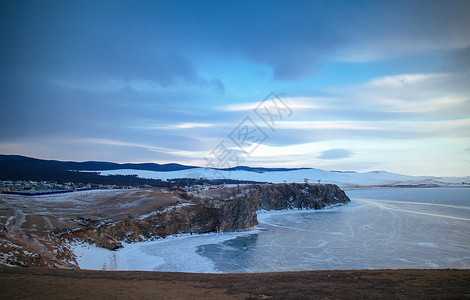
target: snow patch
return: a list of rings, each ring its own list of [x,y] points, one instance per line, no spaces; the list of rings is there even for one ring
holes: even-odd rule
[[[144,214],[139,217],[139,219],[143,220],[144,219],[157,214],[160,213],[165,213],[175,209],[178,208],[186,206],[195,205],[194,203],[182,203],[180,204],[168,207],[162,210],[153,211],[149,213]]]

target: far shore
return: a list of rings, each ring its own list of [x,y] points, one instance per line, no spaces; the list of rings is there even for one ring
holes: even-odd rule
[[[367,189],[385,189],[398,188],[396,189],[405,188],[470,188],[470,185],[374,185],[362,186],[359,185],[355,186],[340,186],[342,190],[348,191],[346,190]]]

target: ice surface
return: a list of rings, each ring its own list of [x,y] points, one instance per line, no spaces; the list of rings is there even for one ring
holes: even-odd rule
[[[253,272],[334,269],[421,268],[470,268],[470,189],[460,188],[429,188],[425,189],[375,189],[346,191],[352,200],[351,205],[324,210],[303,210],[259,213],[258,217],[260,224],[254,231],[214,234],[177,236],[143,243],[126,244],[124,249],[113,251],[91,247],[87,249],[82,247],[79,263],[82,268],[100,269],[177,271],[198,272]]]
[[[184,234],[172,236],[162,239],[131,244],[123,243],[124,248],[114,251],[97,247],[83,243],[76,243],[72,245],[74,253],[77,255],[77,261],[81,269],[106,270],[132,270],[155,271],[169,271],[203,273],[220,273],[221,271],[215,268],[215,263],[210,259],[198,254],[197,249],[200,245],[209,244],[217,244],[244,236],[248,236],[259,231],[256,229],[243,231],[227,233],[214,233],[195,235]]]

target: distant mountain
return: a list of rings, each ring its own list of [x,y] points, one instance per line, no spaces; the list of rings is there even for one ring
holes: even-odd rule
[[[69,161],[45,160],[16,155],[0,155],[0,168],[45,169],[50,169],[70,171],[100,171],[123,170],[138,170],[162,172],[167,172],[185,170],[199,168],[198,166],[191,166],[174,163],[165,164],[147,163],[117,163],[94,161],[79,162]],[[270,168],[254,167],[238,166],[233,168],[221,169],[213,169],[218,170],[233,171],[240,170],[258,173],[280,171],[288,171],[306,169],[308,168]]]
[[[46,160],[14,155],[0,155],[0,179],[7,180],[18,180],[22,179],[91,182],[109,182],[110,180],[135,184],[143,183],[146,179],[155,185],[167,180],[178,178],[213,180],[221,179],[226,180],[261,182],[300,182],[308,181],[312,183],[318,182],[323,183],[333,183],[343,187],[368,186],[470,186],[470,177],[447,177],[413,176],[391,173],[384,171],[375,171],[360,173],[352,171],[332,171],[310,168],[273,168],[238,166],[233,168],[221,169],[182,165],[174,163],[170,164],[142,163],[137,164],[131,163],[121,164],[117,163],[89,161],[81,162]]]
[[[188,166],[174,163],[166,164],[144,163],[135,164],[129,163],[122,164],[106,162],[98,162],[94,161],[82,162],[47,160],[39,159],[16,155],[0,155],[0,180],[13,180],[54,181],[63,183],[68,182],[113,185],[127,185],[138,186],[142,185],[161,186],[168,186],[169,183],[164,180],[156,178],[142,178],[134,174],[100,174],[103,172],[113,172],[118,173],[123,170],[143,172],[150,172],[154,173],[159,172],[168,173],[185,171],[197,168],[193,166]],[[255,181],[235,180],[227,178],[222,178],[219,180],[191,180],[175,181],[185,183],[190,182],[194,184],[202,184],[206,182],[214,184],[231,183],[229,184],[244,183],[256,183]]]
[[[155,178],[144,178],[136,176],[135,174],[119,174],[122,170],[126,170],[132,173],[136,171],[143,172],[160,172],[169,173],[199,169],[201,167],[184,165],[175,163],[164,164],[148,163],[117,163],[96,161],[76,162],[38,159],[24,156],[14,155],[4,155],[0,154],[0,180],[24,180],[74,182],[113,184],[145,184],[162,185],[161,179]],[[304,168],[267,168],[238,166],[230,169],[211,169],[214,171],[242,171],[259,173],[299,170]],[[229,178],[224,177],[225,181],[231,182]],[[102,174],[107,176],[99,176],[101,172]],[[103,173],[112,172],[109,174]]]
[[[143,163],[136,164],[132,163],[127,163],[123,164],[107,162],[90,161],[84,162],[62,161],[37,159],[23,156],[13,155],[0,155],[0,168],[14,168],[37,169],[47,169],[83,171],[106,170],[131,169],[154,171],[175,171],[196,168],[193,166],[187,166],[175,163],[167,164]]]
[[[133,175],[139,178],[166,180],[176,178],[196,178],[210,179],[229,178],[233,180],[244,180],[260,182],[283,183],[281,182],[294,183],[302,183],[306,181],[313,183],[330,183],[339,185],[341,187],[370,187],[374,186],[419,187],[446,186],[470,187],[470,177],[443,177],[421,176],[412,176],[380,171],[362,172],[364,173],[354,172],[330,171],[312,168],[290,169],[275,170],[267,168],[262,171],[258,169],[252,170],[251,169],[245,170],[243,168],[222,170],[203,168],[193,168],[193,169],[165,172],[126,169],[106,171],[100,171],[100,175]]]
[[[229,168],[224,169],[220,168],[214,170],[231,171],[244,171],[260,173],[269,172],[281,172],[288,171],[301,170],[312,169],[310,168],[274,168],[254,167],[239,166],[235,167]]]

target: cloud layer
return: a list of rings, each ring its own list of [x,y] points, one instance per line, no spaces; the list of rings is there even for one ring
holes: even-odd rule
[[[319,167],[333,169],[366,171],[380,169],[410,174],[443,175],[468,175],[470,138],[470,31],[470,1],[414,1],[357,1],[353,3],[317,1],[276,2],[270,1],[206,1],[202,3],[186,1],[101,1],[97,3],[86,1],[5,1],[0,4],[1,45],[0,54],[0,152],[55,159],[90,160],[177,162],[204,165],[204,158],[223,140],[231,150],[240,151],[229,135],[248,116],[267,136],[262,145],[251,144],[257,151],[243,158],[248,165]],[[271,128],[253,111],[273,90],[294,112]]]

